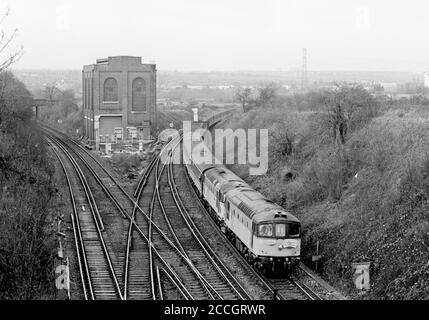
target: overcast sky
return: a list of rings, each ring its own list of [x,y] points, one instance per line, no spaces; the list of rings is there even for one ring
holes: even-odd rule
[[[356,70],[424,72],[429,69],[429,0],[376,0],[370,1],[348,0],[298,0],[102,0],[15,0],[1,1],[2,7],[9,6],[11,10],[10,15],[1,27],[7,31],[16,26],[19,30],[14,45],[24,44],[25,54],[15,68],[81,69],[82,65],[94,63],[97,58],[118,55],[138,55],[148,62],[156,62],[159,70],[202,71],[255,70],[284,70],[301,67],[302,47],[308,48],[308,70]]]

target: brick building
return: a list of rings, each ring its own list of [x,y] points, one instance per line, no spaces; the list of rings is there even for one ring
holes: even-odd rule
[[[129,139],[132,131],[138,139],[147,140],[151,138],[151,129],[155,127],[157,119],[156,106],[156,64],[142,64],[141,57],[121,56],[117,56],[104,59],[98,59],[96,64],[84,66],[82,74],[83,96],[83,136],[94,142],[100,142]]]

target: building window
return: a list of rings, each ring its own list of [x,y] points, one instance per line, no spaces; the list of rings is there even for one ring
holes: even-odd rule
[[[132,85],[132,111],[146,111],[146,83],[144,79],[141,78],[137,78],[133,80]]]
[[[118,85],[116,79],[112,78],[107,78],[104,83],[104,102],[118,102]]]

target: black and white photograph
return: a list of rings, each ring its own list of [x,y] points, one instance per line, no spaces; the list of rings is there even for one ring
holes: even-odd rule
[[[416,0],[301,0],[40,0],[0,0],[0,300],[67,302],[91,300],[137,300],[164,319],[218,317],[273,317],[274,312],[297,304],[301,314],[317,305],[344,305],[358,300],[358,306],[377,301],[429,300],[429,43],[427,39],[429,2]]]

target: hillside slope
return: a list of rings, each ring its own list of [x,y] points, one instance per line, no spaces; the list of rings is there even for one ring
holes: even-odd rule
[[[319,263],[319,269],[325,278],[354,297],[358,296],[352,280],[352,262],[371,261],[371,291],[364,297],[376,299],[429,299],[429,293],[429,173],[429,112],[422,107],[389,109],[351,133],[345,144],[341,146],[332,144],[322,124],[323,114],[316,112],[299,112],[286,109],[256,110],[236,116],[223,126],[235,128],[268,128],[270,133],[269,144],[270,168],[266,176],[248,176],[246,166],[230,166],[234,171],[271,199],[294,212],[301,220],[304,226],[303,255],[307,264],[313,266],[311,255],[315,254],[316,241],[320,241],[320,252],[322,259]]]

